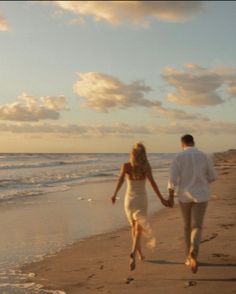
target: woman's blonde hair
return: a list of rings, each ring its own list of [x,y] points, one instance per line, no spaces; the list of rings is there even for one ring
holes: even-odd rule
[[[138,142],[136,143],[135,143],[130,154],[130,161],[132,168],[132,174],[134,178],[134,179],[138,179],[144,176],[145,176],[146,173],[149,166],[149,164],[146,153],[146,149],[142,142]]]

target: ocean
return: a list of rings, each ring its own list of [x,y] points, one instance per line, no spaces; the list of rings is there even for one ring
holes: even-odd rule
[[[12,153],[10,154],[0,154],[0,201],[9,200],[19,200],[24,197],[31,196],[38,196],[44,193],[69,190],[74,185],[89,182],[109,181],[116,179],[120,167],[123,162],[128,161],[128,154],[94,154],[77,154],[58,154],[52,153],[42,154],[28,153],[22,154]],[[155,154],[150,154],[149,157],[154,173],[156,169],[160,172],[165,172],[169,165],[172,154],[164,154],[159,153]]]

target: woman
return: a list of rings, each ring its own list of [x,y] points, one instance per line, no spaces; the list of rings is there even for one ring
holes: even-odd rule
[[[146,180],[147,178],[156,194],[159,198],[163,205],[168,206],[169,202],[163,198],[155,181],[153,178],[152,173],[151,167],[148,161],[145,148],[142,143],[136,143],[133,147],[130,156],[130,161],[123,164],[116,188],[114,194],[112,198],[112,203],[115,203],[118,192],[122,186],[126,176],[127,182],[127,189],[125,197],[125,210],[126,214],[131,226],[132,240],[133,242],[132,247],[132,251],[130,255],[130,270],[134,270],[136,265],[136,252],[141,260],[145,259],[141,249],[141,239],[142,233],[145,233],[147,237],[149,237],[151,241],[150,243],[154,243],[155,239],[152,235],[151,229],[147,219],[147,198],[145,186]]]

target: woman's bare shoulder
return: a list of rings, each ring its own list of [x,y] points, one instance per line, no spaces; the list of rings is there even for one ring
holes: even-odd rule
[[[123,169],[128,170],[130,170],[131,166],[130,162],[125,162],[123,165]]]
[[[128,174],[130,174],[132,168],[130,163],[129,162],[125,162],[124,164],[123,162],[122,168],[122,172]]]

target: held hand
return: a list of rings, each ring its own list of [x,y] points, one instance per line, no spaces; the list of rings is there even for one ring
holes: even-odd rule
[[[116,200],[116,195],[115,195],[110,199],[112,200],[112,204],[115,204]]]
[[[167,207],[171,206],[169,204],[169,201],[163,198],[163,197],[161,198],[160,199],[161,203],[165,206]]]

